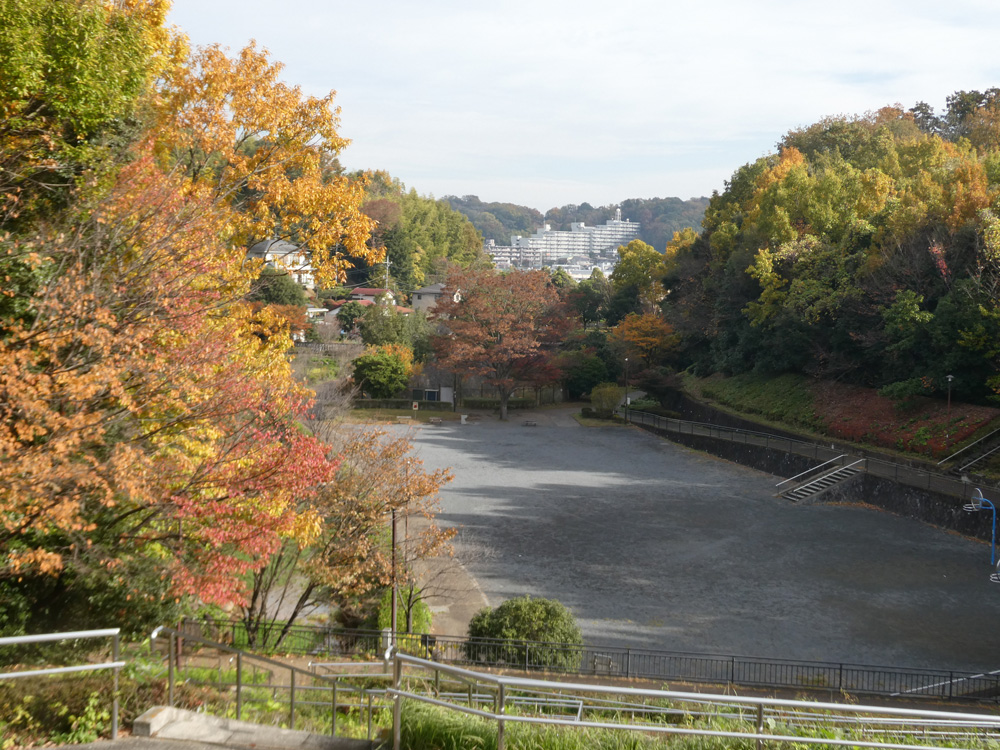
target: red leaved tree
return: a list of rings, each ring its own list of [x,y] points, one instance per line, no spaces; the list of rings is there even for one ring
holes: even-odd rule
[[[435,338],[435,349],[439,364],[444,369],[459,373],[481,374],[500,394],[500,419],[506,420],[508,403],[518,383],[543,354],[543,360],[565,331],[566,318],[558,293],[546,271],[514,271],[499,273],[491,269],[467,269],[449,274],[446,292],[436,308],[448,331]]]

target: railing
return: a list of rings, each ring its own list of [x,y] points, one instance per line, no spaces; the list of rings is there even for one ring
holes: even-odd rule
[[[676,434],[710,438],[771,449],[819,460],[834,459],[842,451],[834,445],[829,448],[811,442],[753,431],[663,417],[651,413],[629,410],[629,422]],[[877,458],[868,457],[866,473],[922,489],[963,499],[970,498],[975,487],[969,483],[953,479],[941,474],[914,468]]]
[[[759,750],[766,741],[822,745],[881,748],[923,748],[932,740],[965,747],[988,747],[1000,740],[1000,716],[990,715],[705,694],[567,683],[490,675],[396,653],[393,665],[393,687],[387,691],[393,698],[393,749],[402,748],[402,706],[405,699],[497,722],[497,750],[505,750],[507,727],[518,724],[545,725],[572,728],[754,740]],[[414,681],[423,689],[411,690]],[[426,689],[432,680],[433,690]]]
[[[111,739],[117,739],[119,712],[119,673],[125,662],[119,660],[120,652],[119,628],[107,629],[0,638],[0,647],[99,638],[112,638],[112,660],[98,663],[90,663],[64,667],[58,667],[7,672],[0,672],[0,680],[53,675],[69,674],[110,669],[115,673],[113,686]]]
[[[294,729],[301,709],[318,707],[322,716],[329,715],[329,733],[336,736],[338,711],[352,709],[367,712],[368,739],[372,738],[373,715],[376,709],[375,700],[384,694],[384,690],[372,690],[348,684],[332,676],[267,657],[249,653],[230,645],[204,638],[191,632],[189,627],[183,631],[161,625],[150,634],[150,649],[155,654],[158,640],[167,637],[167,698],[169,706],[179,705],[177,685],[215,688],[221,694],[230,693],[235,703],[235,716],[238,721],[244,719],[244,709],[252,702],[265,703],[268,707],[287,705],[289,728]],[[183,657],[187,641],[218,652],[219,658],[206,657],[202,651]],[[199,670],[215,671],[218,677],[210,679],[189,676]],[[389,673],[380,674],[354,674],[354,678],[377,679],[381,677],[388,681]],[[351,700],[351,694],[356,695],[356,701]]]
[[[782,688],[877,696],[906,695],[953,701],[1000,702],[1000,673],[873,666],[844,663],[772,659],[733,655],[695,653],[598,645],[569,646],[542,642],[477,639],[448,635],[429,636],[400,633],[395,636],[399,651],[433,661],[477,668],[506,668],[534,672],[546,672],[614,678],[643,679],[768,688]],[[315,656],[314,668],[324,663],[320,655],[358,658],[381,659],[390,641],[388,632],[347,630],[295,625],[280,650],[285,653],[305,653]],[[238,643],[240,622],[204,624],[189,620],[178,633],[184,637],[199,636],[201,626],[234,635]],[[312,644],[308,650],[296,651],[294,644]],[[329,648],[315,648],[316,643],[325,643]]]
[[[945,464],[970,450],[976,446],[1000,434],[1000,429],[998,429],[993,431],[964,447],[942,460],[938,462],[938,466]],[[978,458],[968,464],[965,466],[970,466],[979,460]]]
[[[810,475],[817,473],[824,468],[836,462],[841,462],[848,454],[841,454],[833,458],[828,460],[817,466],[808,469],[792,477],[786,479],[776,484],[775,487],[781,487],[782,485],[802,479]]]

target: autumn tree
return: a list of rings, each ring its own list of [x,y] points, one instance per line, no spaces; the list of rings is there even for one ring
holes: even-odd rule
[[[343,274],[342,249],[365,254],[369,221],[360,214],[361,186],[323,174],[323,164],[344,145],[330,99],[312,99],[277,81],[278,67],[252,47],[231,60],[214,47],[181,64],[184,45],[161,27],[165,6],[156,3],[70,4],[38,0],[18,23],[29,39],[38,21],[44,50],[63,44],[80,71],[53,84],[50,71],[28,85],[4,90],[5,131],[3,145],[22,144],[2,158],[23,160],[22,177],[55,167],[72,178],[59,185],[60,198],[43,212],[11,208],[2,217],[0,273],[22,281],[5,289],[0,321],[0,577],[20,597],[39,576],[58,577],[62,584],[48,588],[52,612],[71,581],[87,577],[122,592],[121,602],[152,595],[164,602],[188,594],[220,604],[242,601],[244,577],[291,538],[305,544],[318,530],[318,516],[298,506],[332,476],[338,465],[328,446],[296,426],[312,396],[290,376],[288,320],[266,308],[256,312],[243,301],[260,268],[245,261],[248,239],[274,235],[278,224],[309,240],[320,276],[331,280]],[[116,92],[109,120],[96,114],[103,104],[90,77],[103,75]],[[114,77],[116,55],[136,55],[121,63],[141,72],[126,85]],[[75,46],[71,21],[41,22],[77,12],[89,14]],[[31,180],[11,186],[23,207],[33,200]],[[166,583],[152,591],[141,590],[140,568]],[[42,110],[52,114],[50,133],[38,130]],[[10,44],[12,32],[4,27],[2,44]]]
[[[541,352],[550,352],[550,346],[558,340],[565,327],[558,294],[545,270],[499,273],[492,270],[469,269],[449,275],[447,290],[437,307],[438,315],[446,320],[448,332],[435,338],[435,349],[440,367],[454,372],[481,374],[499,393],[501,420],[507,419],[507,405],[519,379],[534,362],[533,357]]]
[[[678,339],[672,327],[658,314],[630,314],[612,330],[611,336],[613,340],[619,343],[625,351],[633,356],[638,356],[647,367],[659,363],[676,346]]]
[[[438,492],[452,477],[448,470],[423,471],[421,461],[412,455],[412,441],[407,435],[394,437],[378,427],[328,435],[341,460],[334,482],[325,485],[301,510],[319,515],[320,523],[317,536],[306,544],[288,541],[266,566],[254,574],[251,594],[240,611],[250,637],[263,646],[278,647],[294,622],[312,611],[318,604],[334,602],[347,611],[362,596],[394,582],[412,582],[411,562],[447,553],[454,530],[441,528],[433,522],[438,510]],[[397,569],[393,571],[390,526],[394,511],[402,532],[397,541]],[[275,623],[281,610],[280,623]]]

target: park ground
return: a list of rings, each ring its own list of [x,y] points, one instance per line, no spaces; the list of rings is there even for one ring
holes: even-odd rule
[[[631,426],[581,427],[569,407],[514,414],[505,424],[488,415],[467,425],[454,422],[392,427],[410,431],[425,468],[452,467],[456,479],[443,490],[440,522],[457,528],[454,559],[433,561],[424,573],[438,633],[463,635],[469,617],[481,607],[523,594],[557,599],[572,609],[589,643],[680,651],[891,666],[990,671],[1000,667],[1000,641],[993,636],[1000,613],[1000,586],[989,582],[990,548],[981,542],[861,505],[794,504],[775,496],[776,478],[672,443]]]

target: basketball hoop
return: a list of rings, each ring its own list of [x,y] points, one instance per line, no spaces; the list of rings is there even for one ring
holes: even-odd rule
[[[980,488],[974,488],[970,503],[963,505],[963,510],[969,512],[976,512],[982,510],[983,505],[982,505],[984,498]]]

